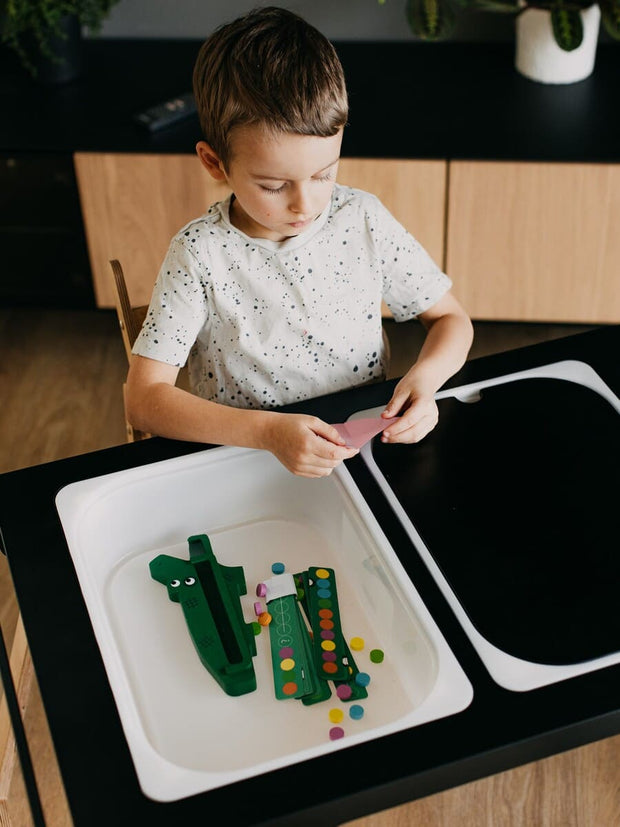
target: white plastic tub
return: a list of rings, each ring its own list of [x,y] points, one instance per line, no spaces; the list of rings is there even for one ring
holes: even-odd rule
[[[307,480],[288,473],[269,453],[231,448],[218,448],[73,484],[58,492],[57,507],[143,792],[157,801],[174,800],[459,712],[471,703],[473,689],[344,466],[323,480]],[[254,621],[255,585],[271,575],[271,563],[281,560],[291,574],[318,565],[335,569],[345,639],[358,636],[365,640],[365,649],[353,653],[358,668],[372,676],[362,720],[350,720],[346,704],[336,698],[309,707],[294,699],[275,700],[268,631],[259,634],[254,661],[258,690],[239,697],[228,697],[200,662],[189,636],[181,607],[168,599],[166,589],[150,577],[149,562],[161,552],[188,559],[188,536],[207,533],[219,564],[244,567],[248,593],[241,600],[245,621]],[[345,713],[343,739],[330,742],[328,710],[340,705]],[[373,647],[385,651],[385,662],[373,665],[368,656]]]
[[[620,663],[620,651],[581,662],[558,665],[534,662],[513,656],[492,643],[479,632],[465,610],[459,596],[453,589],[416,528],[416,516],[405,511],[373,457],[371,442],[361,448],[361,454],[409,536],[413,545],[420,554],[447,600],[493,679],[504,688],[515,691],[528,691],[612,665]],[[581,361],[567,360],[438,392],[436,400],[452,396],[464,402],[475,402],[486,388],[523,379],[538,378],[549,378],[578,383],[598,394],[620,413],[620,401],[592,367]],[[356,412],[350,419],[354,419],[380,416],[383,407]],[[539,468],[537,472],[547,474],[551,480],[553,469]],[[527,612],[527,603],[523,602],[523,611]],[[520,622],[517,616],[514,623]]]

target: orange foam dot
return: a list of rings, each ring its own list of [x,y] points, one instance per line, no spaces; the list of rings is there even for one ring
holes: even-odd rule
[[[323,671],[326,673],[331,674],[335,673],[338,669],[337,664],[333,662],[325,662],[322,666]]]
[[[320,609],[318,613],[319,617],[327,619],[331,618],[333,615],[333,611],[329,609]]]
[[[268,612],[263,612],[257,617],[258,623],[262,626],[266,626],[270,624],[272,620],[272,615]]]
[[[330,620],[324,619],[319,622],[319,624],[320,628],[325,629],[330,629],[334,628],[334,622]]]
[[[294,695],[297,691],[298,688],[296,682],[287,682],[282,686],[282,690],[285,695]]]

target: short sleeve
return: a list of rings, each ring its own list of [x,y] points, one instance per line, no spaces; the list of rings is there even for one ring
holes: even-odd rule
[[[132,353],[180,367],[184,365],[200,331],[208,319],[209,312],[203,275],[204,270],[182,239],[176,237],[171,243],[157,278],[151,300],[143,326],[133,348]]]
[[[450,290],[452,283],[450,279],[435,262],[424,248],[391,214],[376,198],[373,220],[376,225],[373,233],[378,254],[380,258],[383,282],[383,299],[391,311],[396,321],[405,321],[413,318],[431,307]]]

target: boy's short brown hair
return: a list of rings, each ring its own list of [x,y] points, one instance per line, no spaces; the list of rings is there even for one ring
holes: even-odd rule
[[[236,127],[258,123],[268,131],[327,137],[334,135],[346,124],[348,113],[347,95],[343,69],[334,47],[318,30],[290,11],[272,6],[255,9],[230,23],[220,26],[202,45],[194,67],[193,80],[194,94],[204,138],[227,168],[230,161],[230,136]]]

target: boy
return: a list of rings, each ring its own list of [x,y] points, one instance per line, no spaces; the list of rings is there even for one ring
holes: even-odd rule
[[[449,290],[451,282],[373,195],[335,184],[348,103],[342,68],[333,46],[318,31],[290,11],[269,7],[255,10],[215,31],[203,44],[194,67],[194,92],[205,139],[196,145],[199,160],[213,178],[228,184],[233,194],[175,235],[159,274],[145,323],[135,345],[127,382],[127,413],[134,427],[171,438],[270,450],[291,473],[320,478],[358,451],[347,447],[334,427],[313,416],[275,412],[277,406],[386,378],[387,356],[382,334],[381,301],[383,297],[398,321],[418,317],[428,332],[415,364],[399,382],[382,416],[402,415],[383,432],[385,442],[418,442],[436,425],[438,414],[433,394],[464,363],[472,341],[472,323]],[[191,394],[175,387],[178,371],[189,355]]]

